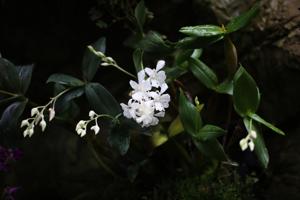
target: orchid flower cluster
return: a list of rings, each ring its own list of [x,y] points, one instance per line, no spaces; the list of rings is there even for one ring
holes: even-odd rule
[[[242,151],[244,151],[249,147],[250,150],[253,151],[255,146],[253,141],[257,138],[257,133],[253,130],[251,130],[246,137],[240,140],[240,146]]]
[[[99,133],[100,129],[100,128],[97,121],[99,117],[103,117],[105,115],[99,115],[92,110],[90,112],[89,110],[89,115],[90,119],[88,120],[81,120],[77,123],[75,131],[82,137],[86,135],[87,126],[90,122],[94,121],[95,123],[95,125],[91,126],[91,128],[90,129],[94,131],[96,136]]]
[[[28,135],[30,137],[33,135],[35,126],[39,124],[41,128],[42,132],[44,132],[46,128],[47,124],[46,122],[44,113],[47,108],[48,110],[48,118],[49,122],[53,120],[55,116],[55,104],[58,98],[68,91],[68,89],[63,91],[54,97],[51,98],[51,99],[46,105],[42,106],[35,107],[31,109],[31,117],[21,121],[21,128],[26,126],[26,128],[23,133],[24,137],[25,137]]]
[[[165,113],[165,109],[169,107],[170,95],[165,93],[168,88],[166,82],[166,76],[165,72],[160,70],[165,66],[165,61],[162,60],[158,61],[155,69],[146,68],[138,72],[138,82],[130,80],[130,85],[133,89],[130,94],[132,98],[129,100],[127,105],[123,103],[120,104],[123,110],[123,114],[126,118],[133,119],[143,127],[147,127],[157,125],[159,121],[157,117],[164,117]]]

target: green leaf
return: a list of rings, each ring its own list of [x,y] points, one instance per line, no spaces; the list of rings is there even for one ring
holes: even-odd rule
[[[129,131],[130,127],[126,121],[121,121],[123,122],[119,124],[115,124],[109,135],[107,139],[110,145],[114,148],[118,150],[121,155],[122,155],[126,154],[129,148],[130,144],[130,135]]]
[[[17,123],[25,108],[27,103],[27,99],[26,101],[18,101],[13,103],[6,108],[2,114],[0,121],[0,132],[5,132],[17,125]]]
[[[226,33],[229,33],[234,32],[248,25],[251,21],[259,12],[259,2],[258,2],[248,11],[244,13],[239,16],[234,18],[227,24],[225,28],[226,28]]]
[[[74,87],[80,86],[84,85],[84,82],[72,76],[64,74],[56,73],[57,74],[53,74],[48,78],[47,83],[53,82],[56,83],[63,85]]]
[[[224,94],[233,95],[233,80],[230,80],[226,79],[226,80],[216,86],[214,89],[216,92]]]
[[[252,130],[256,132],[257,136],[257,138],[253,141],[255,146],[254,150],[261,165],[265,168],[267,168],[269,161],[269,155],[268,150],[266,147],[262,134],[261,134],[259,129],[255,123],[253,121],[250,129],[250,121],[247,117],[243,119],[244,123],[244,124],[248,132],[249,132]]]
[[[143,26],[145,22],[146,18],[146,8],[143,0],[141,0],[137,5],[135,9],[135,17],[137,21],[138,27],[141,33],[143,33]]]
[[[24,66],[17,66],[16,69],[18,73],[20,84],[21,89],[20,87],[22,93],[25,94],[27,91],[31,82],[31,80],[33,69],[33,65],[26,65]]]
[[[79,88],[75,88],[65,93],[59,98],[58,99],[56,103],[56,109],[58,113],[64,112],[69,109],[73,101],[72,100],[76,98],[78,98],[84,94],[84,87],[77,87]]]
[[[212,25],[198,25],[200,26],[195,26],[183,27],[179,30],[180,32],[190,36],[197,37],[206,37],[219,35],[223,35],[224,33],[224,28],[223,30],[220,26]]]
[[[173,48],[168,44],[164,41],[163,37],[159,33],[152,31],[151,31],[137,44],[137,48],[139,48],[145,51],[146,52],[154,52],[158,53],[158,52],[162,53],[166,53],[171,52]]]
[[[86,49],[86,51],[84,55],[82,64],[83,76],[85,80],[90,81],[93,79],[101,62],[100,58],[98,57],[92,52],[88,49]],[[106,47],[106,39],[103,37],[101,37],[101,38],[91,45],[96,51],[100,51],[103,53],[105,53]]]
[[[222,35],[215,35],[217,36],[203,37],[186,37],[178,41],[176,45],[176,48],[185,49],[197,49],[205,47],[218,41],[222,39],[223,39],[224,36]]]
[[[166,74],[167,78],[167,82],[169,82],[179,77],[188,72],[189,71],[185,68],[180,66],[176,66],[174,67],[170,67],[172,68],[166,67],[164,70]]]
[[[202,120],[199,112],[195,105],[192,104],[185,96],[182,90],[180,90],[179,105],[179,111],[180,119],[186,132],[191,135],[194,136],[197,134],[202,126]]]
[[[93,109],[99,114],[108,114],[112,116],[115,116],[121,112],[121,109],[119,104],[109,91],[106,90],[101,84],[97,83],[91,83],[87,85],[86,84],[85,90],[86,96],[91,107]]]
[[[141,71],[144,67],[143,66],[143,50],[139,49],[136,49],[133,53],[133,60],[135,68],[137,73]]]
[[[264,125],[272,130],[277,133],[281,135],[285,135],[285,133],[281,130],[270,123],[266,121],[262,118],[256,114],[255,113],[248,116],[250,117],[254,120]]]
[[[208,140],[215,139],[220,136],[224,135],[226,132],[227,131],[217,126],[211,125],[208,124],[208,125],[203,126],[199,131],[195,137],[196,138],[202,141],[206,141]]]
[[[17,93],[21,92],[21,88],[20,84],[19,75],[17,69],[15,65],[9,61],[3,58],[0,58],[0,87],[8,91]]]
[[[233,77],[233,76],[236,71],[238,67],[238,57],[235,45],[233,43],[229,37],[228,35],[226,38],[225,36],[224,47],[225,59],[229,76],[229,77]]]
[[[257,111],[260,101],[260,97],[259,90],[254,80],[251,76],[252,75],[248,74],[246,70],[241,66],[234,76],[233,89],[233,101],[234,107],[236,111],[239,115],[243,117],[254,113]]]
[[[198,59],[190,58],[189,61],[189,68],[195,77],[199,80],[208,88],[212,89],[216,87],[218,83],[218,80],[216,75],[208,66]]]
[[[194,140],[194,143],[195,145],[199,150],[202,153],[207,157],[211,159],[215,159],[220,161],[224,161],[228,160],[226,155],[222,146],[218,141],[217,139],[210,139],[212,140],[202,141],[198,140]]]

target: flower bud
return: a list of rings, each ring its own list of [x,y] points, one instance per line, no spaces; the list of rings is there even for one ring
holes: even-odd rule
[[[252,140],[250,140],[250,142],[248,144],[251,151],[253,151],[255,146]]]
[[[31,111],[31,115],[32,117],[40,112],[38,110],[35,106],[35,108],[32,108]]]
[[[89,112],[89,116],[91,119],[95,118],[96,114],[93,110],[90,110]]]
[[[239,145],[240,143],[241,150],[244,151],[248,148],[248,143],[246,138],[242,139],[241,138]]]
[[[53,120],[55,116],[55,112],[54,108],[49,108],[49,121],[52,121]]]
[[[97,125],[95,125],[91,127],[91,131],[92,129],[95,133],[96,136],[99,132],[100,130],[100,127]]]
[[[100,64],[102,65],[100,66],[109,66],[110,64],[106,62],[104,62]]]
[[[22,120],[21,124],[20,128],[21,126],[21,128],[25,126],[29,126],[29,124],[28,119],[26,120]]]
[[[252,130],[249,132],[251,138],[255,139],[256,137],[257,139],[257,135],[256,131]]]
[[[158,71],[164,67],[165,65],[165,61],[164,60],[160,60],[157,62],[156,69]]]
[[[46,127],[46,123],[44,119],[42,119],[40,123],[40,124],[42,131],[43,132],[44,132]]]

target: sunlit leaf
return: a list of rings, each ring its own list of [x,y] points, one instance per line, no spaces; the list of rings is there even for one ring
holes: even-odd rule
[[[183,27],[179,30],[180,32],[190,36],[197,37],[206,37],[219,35],[223,35],[224,33],[224,29],[222,29],[222,27],[214,25],[199,25],[197,26],[193,26]]]
[[[182,123],[180,119],[180,116],[177,116],[172,122],[169,127],[168,130],[168,135],[169,137],[173,137],[184,131],[184,129]]]

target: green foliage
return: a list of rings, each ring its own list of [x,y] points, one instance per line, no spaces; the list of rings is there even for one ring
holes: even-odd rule
[[[262,118],[256,114],[251,114],[250,117],[254,120],[264,125],[272,130],[277,133],[281,135],[285,135],[285,133],[281,130],[270,123],[266,121]]]
[[[218,26],[212,25],[197,25],[199,26],[183,27],[179,30],[179,31],[187,35],[195,37],[206,37],[222,35],[225,33],[223,28]]]
[[[136,49],[133,53],[133,60],[135,68],[137,73],[144,68],[143,65],[143,51],[140,49]]]
[[[88,101],[92,109],[93,109],[98,113],[104,114],[108,114],[112,116],[114,116],[118,115],[121,111],[121,109],[118,103],[115,99],[110,93],[110,92],[105,89],[101,84],[97,83],[90,83],[85,86],[85,93]]]
[[[146,9],[145,5],[144,0],[141,0],[137,5],[135,9],[135,16],[137,23],[139,29],[142,34],[143,32],[143,28],[146,18]]]
[[[56,83],[67,86],[73,87],[85,85],[83,84],[85,83],[80,80],[72,76],[64,74],[62,74],[56,73],[58,74],[53,74],[48,78],[47,83],[53,82]]]
[[[200,140],[205,141],[209,140],[214,139],[223,135],[226,133],[226,130],[223,129],[217,126],[213,125],[212,125],[206,124],[208,125],[205,125],[200,129],[198,133],[195,137]]]
[[[27,91],[31,82],[31,80],[33,69],[33,65],[26,65],[24,66],[17,66],[16,69],[17,70],[20,83],[20,90],[22,94],[25,94]]]
[[[139,48],[146,52],[154,52],[163,53],[167,53],[172,51],[172,46],[166,43],[164,40],[162,35],[154,31],[149,31],[144,37],[144,38],[139,41],[137,45],[137,48]]]
[[[218,41],[222,40],[224,36],[222,35],[214,35],[216,36],[204,37],[186,37],[180,40],[176,43],[176,48],[185,49],[194,49],[206,47]]]
[[[233,86],[234,84],[233,93],[233,99],[234,107],[238,114],[242,116],[242,117],[247,116],[256,112],[258,108],[260,101],[260,95],[259,90],[254,80],[248,72],[242,67],[240,67],[238,71],[236,73],[234,77],[234,79]]]
[[[93,79],[96,73],[98,68],[101,61],[94,53],[87,49],[85,53],[83,58],[82,65],[83,76],[85,80],[90,81]],[[96,51],[101,51],[99,52],[105,53],[106,47],[106,39],[103,37],[101,37],[101,38],[91,45]]]

